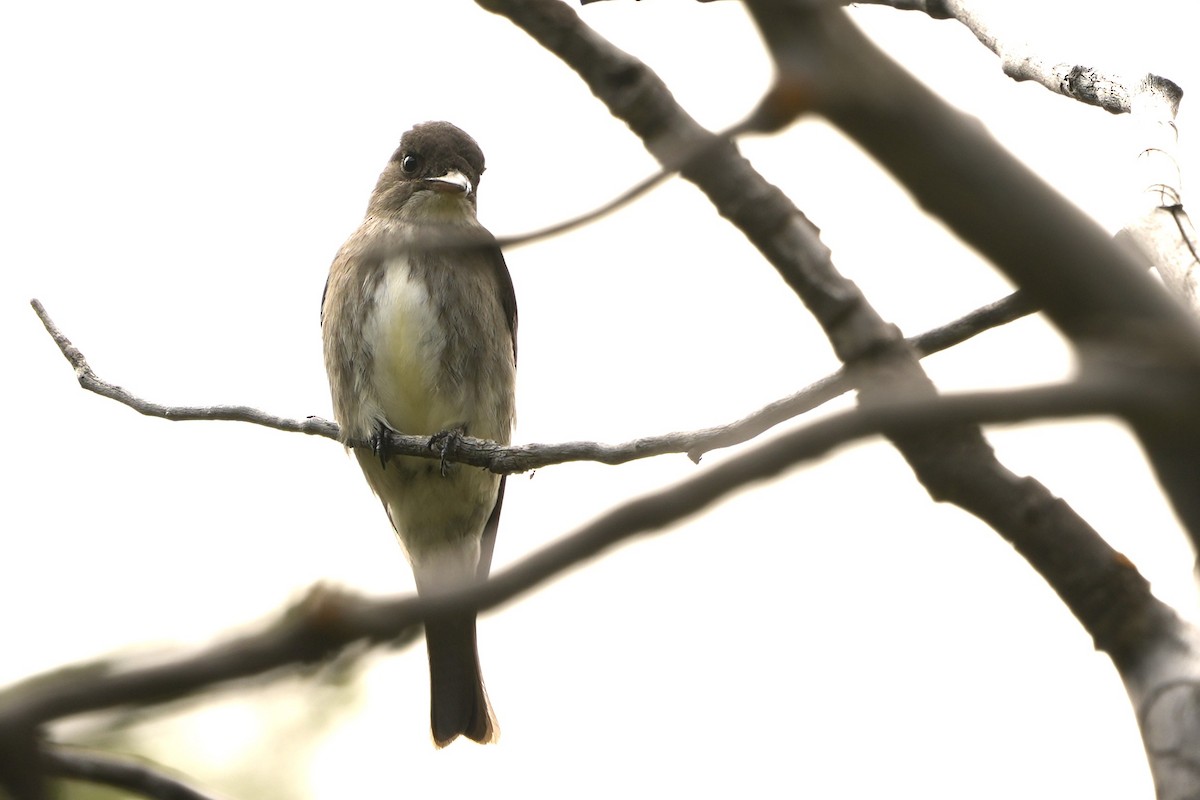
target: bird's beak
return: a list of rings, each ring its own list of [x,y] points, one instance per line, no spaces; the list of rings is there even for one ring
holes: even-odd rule
[[[459,171],[453,169],[440,176],[426,179],[426,183],[435,191],[464,194],[470,193],[472,187],[468,178]]]

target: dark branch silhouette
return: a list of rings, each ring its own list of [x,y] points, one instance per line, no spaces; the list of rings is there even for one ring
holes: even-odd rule
[[[805,113],[820,113],[864,147],[929,211],[1008,274],[1091,361],[1125,363],[1132,375],[1152,364],[1193,397],[1164,416],[1132,416],[1163,484],[1190,532],[1200,541],[1200,426],[1193,412],[1200,394],[1200,327],[1147,276],[1143,265],[990,139],[979,124],[954,110],[886,57],[832,5],[781,0],[746,0],[778,69],[771,91],[740,130],[777,131]],[[1085,521],[1033,479],[1017,477],[999,463],[977,429],[962,425],[940,429],[936,436],[892,433],[889,437],[934,499],[953,502],[984,520],[1013,545],[1048,582],[1121,673],[1140,718],[1162,722],[1141,727],[1155,778],[1180,796],[1200,790],[1178,748],[1160,753],[1151,746],[1156,741],[1188,742],[1185,752],[1200,749],[1200,735],[1157,710],[1166,695],[1152,690],[1156,685],[1200,684],[1198,633],[1150,595],[1143,579]],[[860,392],[859,401],[868,406],[898,395],[932,400],[936,392],[915,361],[855,287],[837,273],[814,225],[777,190],[756,173],[731,144],[715,144],[704,160],[688,162],[681,171],[765,255],[822,325]],[[662,160],[675,149],[714,138],[678,106],[664,84],[643,63],[607,43],[567,8],[550,0],[476,0],[482,6],[511,20],[576,71],[596,96]],[[1149,682],[1138,666],[1152,656],[1160,667]],[[1199,705],[1177,705],[1195,719]]]
[[[216,796],[200,792],[168,774],[162,769],[144,762],[118,758],[110,755],[71,748],[48,748],[41,754],[43,767],[47,775],[59,778],[103,785],[155,800],[217,800]]]
[[[511,20],[570,66],[614,115],[626,122],[655,156],[668,161],[677,147],[692,148],[696,142],[710,142],[704,158],[686,163],[681,174],[703,191],[721,214],[740,229],[790,285],[825,330],[864,404],[887,403],[898,397],[933,402],[937,395],[906,343],[873,310],[856,287],[837,272],[815,226],[777,189],[765,181],[730,143],[704,130],[676,102],[660,79],[640,61],[610,44],[585,25],[573,11],[552,0],[478,0],[480,5]],[[1040,484],[1014,475],[997,462],[978,430],[968,425],[940,429],[936,436],[890,436],[934,499],[952,502],[979,516],[1016,546],[1056,590],[1088,630],[1103,640],[1110,612],[1095,605],[1095,581],[1106,573],[1102,558],[1096,561],[1094,575],[1083,569],[1064,574],[1060,565],[1081,549],[1099,552],[1107,548],[1098,534]],[[1054,520],[1061,530],[1044,527],[1017,511],[1031,505],[1062,510]],[[820,18],[814,22],[790,3],[771,7],[786,17],[795,13],[822,33]],[[1123,610],[1133,618],[1141,613],[1136,602]]]

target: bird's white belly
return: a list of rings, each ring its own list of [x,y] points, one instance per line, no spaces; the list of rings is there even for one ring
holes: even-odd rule
[[[366,340],[375,344],[369,378],[372,382],[373,395],[379,405],[378,414],[394,429],[405,434],[433,434],[465,423],[462,398],[448,396],[452,389],[439,382],[439,372],[446,343],[446,337],[433,302],[423,282],[414,278],[405,257],[397,257],[387,261],[384,277],[376,288],[374,308],[364,332]]]
[[[365,421],[370,431],[378,418],[402,434],[427,435],[461,427],[471,428],[473,403],[464,390],[440,378],[447,337],[425,283],[414,277],[404,256],[388,260],[384,276],[375,289],[374,303],[364,331],[365,340],[374,344],[368,376],[375,405],[361,412],[375,417]],[[376,456],[365,452],[358,454],[369,481],[381,499],[412,562],[419,589],[424,593],[463,585],[473,580],[479,556],[479,536],[494,504],[499,477],[484,470],[452,464],[444,471],[438,460],[398,456],[382,468]]]

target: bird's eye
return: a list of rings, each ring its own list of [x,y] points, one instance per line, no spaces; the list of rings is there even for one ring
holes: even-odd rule
[[[421,164],[421,160],[419,156],[413,154],[403,155],[400,161],[401,170],[407,175],[414,175],[420,168]]]

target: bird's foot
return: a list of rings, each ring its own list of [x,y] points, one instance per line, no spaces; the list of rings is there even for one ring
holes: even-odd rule
[[[447,458],[452,457],[461,443],[465,430],[461,427],[456,427],[438,432],[430,437],[429,448],[440,455],[440,472],[442,477],[446,477],[452,465],[447,462]]]
[[[394,454],[388,434],[396,432],[382,421],[376,424],[375,429],[368,440],[373,455],[379,459],[382,468],[386,469],[387,463]]]

